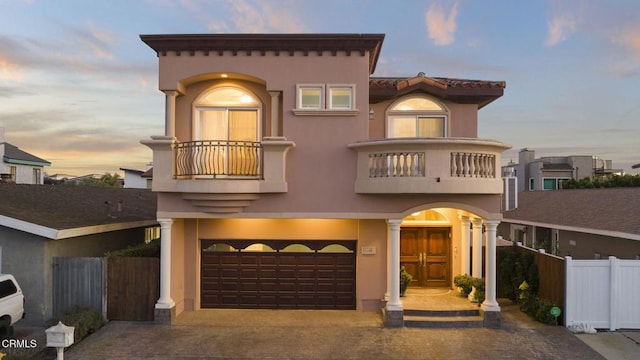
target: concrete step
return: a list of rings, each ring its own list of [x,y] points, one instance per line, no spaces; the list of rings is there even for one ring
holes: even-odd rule
[[[467,317],[480,316],[480,309],[465,309],[443,310],[433,310],[411,309],[404,309],[404,316],[427,317]]]
[[[483,327],[483,319],[481,315],[473,316],[418,316],[404,315],[404,326],[412,328],[479,328]]]

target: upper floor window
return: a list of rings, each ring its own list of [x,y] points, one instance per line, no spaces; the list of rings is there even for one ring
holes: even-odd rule
[[[388,112],[388,124],[387,129],[388,137],[392,138],[413,137],[447,137],[447,126],[448,110],[442,105],[435,101],[425,97],[411,97],[402,100],[392,105]]]
[[[298,115],[302,115],[309,114],[313,115],[323,112],[327,115],[337,114],[344,111],[356,113],[355,100],[355,84],[297,84],[297,90],[296,109],[292,110]]]
[[[241,88],[224,86],[216,88],[204,94],[195,101],[194,122],[194,140],[250,141],[259,141],[259,120],[260,102],[253,94]]]

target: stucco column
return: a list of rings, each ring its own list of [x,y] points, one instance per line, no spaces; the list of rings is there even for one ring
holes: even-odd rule
[[[169,218],[160,218],[158,221],[161,227],[161,246],[160,269],[160,297],[155,306],[156,309],[170,309],[175,306],[175,303],[171,297],[171,232],[173,220]]]
[[[495,220],[486,221],[487,231],[486,258],[486,266],[485,273],[486,271],[485,284],[485,299],[481,307],[486,311],[500,311],[500,307],[496,299],[496,233],[497,227],[500,222]]]
[[[469,230],[470,221],[469,217],[460,215],[459,217],[460,221],[461,233],[461,247],[460,252],[461,270],[461,274],[470,274],[470,228]]]
[[[391,261],[389,265],[388,278],[390,277],[391,288],[389,289],[390,296],[386,306],[388,311],[401,311],[403,308],[400,299],[400,227],[402,220],[398,219],[387,220],[388,228],[388,235],[390,247],[388,250],[391,256]]]
[[[174,90],[168,90],[164,91],[165,95],[165,136],[175,137],[175,110],[176,98],[179,92]]]
[[[280,101],[281,91],[269,91],[269,95],[271,96],[271,120],[270,137],[279,137],[280,109]]]
[[[473,226],[472,233],[472,271],[471,276],[478,278],[482,278],[482,220],[479,218],[472,218],[471,221]]]

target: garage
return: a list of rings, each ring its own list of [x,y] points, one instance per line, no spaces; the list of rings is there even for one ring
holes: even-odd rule
[[[339,309],[350,310],[355,309],[355,285],[356,241],[307,240],[303,241],[287,240],[202,240],[201,263],[201,308],[296,309]]]

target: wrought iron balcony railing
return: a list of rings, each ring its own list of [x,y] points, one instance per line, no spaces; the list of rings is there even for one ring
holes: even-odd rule
[[[262,178],[262,160],[263,156],[261,143],[248,141],[204,140],[175,143],[173,147],[174,157],[174,178],[197,176],[228,177],[241,177]]]

